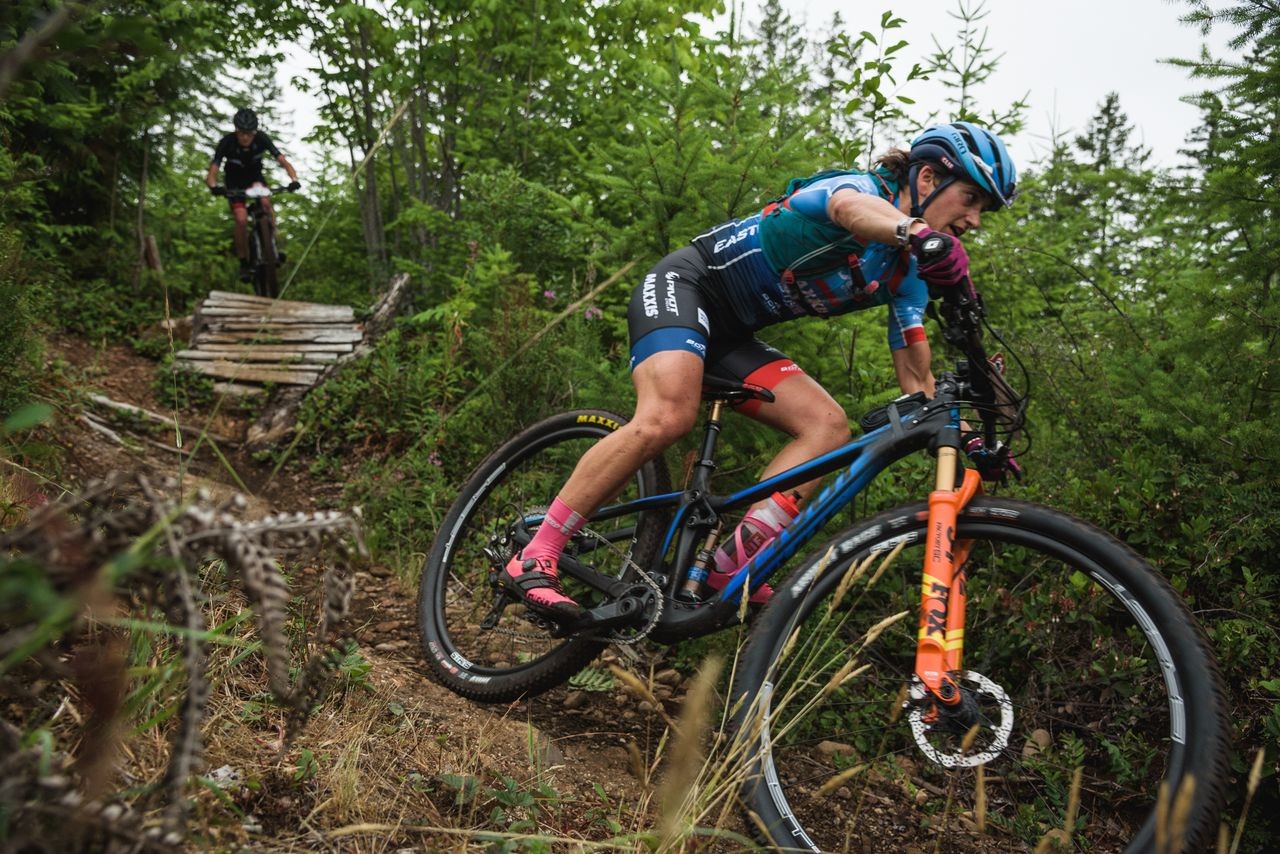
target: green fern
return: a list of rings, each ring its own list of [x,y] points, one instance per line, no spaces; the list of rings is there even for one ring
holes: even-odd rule
[[[611,692],[616,686],[616,680],[609,671],[588,667],[584,668],[569,679],[569,686],[578,690],[599,693]]]

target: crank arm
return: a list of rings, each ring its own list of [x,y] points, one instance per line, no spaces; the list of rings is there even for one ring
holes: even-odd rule
[[[552,633],[552,637],[563,637],[588,632],[637,625],[643,617],[645,603],[642,598],[635,596],[625,596],[619,600],[606,603],[588,611],[579,618],[569,623],[559,624]]]
[[[599,573],[593,566],[581,562],[569,554],[562,554],[558,563],[562,577],[566,575],[612,598],[620,597],[633,586],[633,582],[628,582],[615,577]]]

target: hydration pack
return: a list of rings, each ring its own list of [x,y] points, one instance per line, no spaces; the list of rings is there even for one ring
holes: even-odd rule
[[[869,241],[857,237],[835,223],[816,220],[791,208],[790,200],[796,192],[820,180],[837,176],[870,174],[880,186],[881,197],[895,203],[897,195],[896,182],[887,170],[879,169],[868,173],[857,170],[825,170],[809,176],[790,179],[783,194],[767,204],[762,211],[760,235],[762,249],[766,258],[782,276],[784,281],[822,275],[847,264],[855,274],[855,282],[859,281],[858,259]]]

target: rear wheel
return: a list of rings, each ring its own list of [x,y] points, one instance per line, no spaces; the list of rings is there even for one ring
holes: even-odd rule
[[[1228,748],[1219,676],[1193,616],[1163,578],[1122,543],[1098,530],[1047,508],[1004,499],[978,498],[959,517],[956,539],[974,541],[968,571],[962,711],[930,723],[920,706],[903,711],[914,663],[927,510],[924,505],[889,511],[837,535],[833,560],[823,568],[818,557],[776,594],[754,628],[733,696],[745,699],[736,722],[752,758],[745,800],[770,844],[790,851],[877,847],[884,840],[948,850],[1031,850],[1048,834],[1069,850],[1146,851],[1155,847],[1157,803],[1162,786],[1190,798],[1186,819],[1167,829],[1191,851],[1211,847],[1222,803]],[[903,551],[880,567],[899,545]]]
[[[515,549],[507,537],[524,516],[545,511],[585,451],[626,422],[621,416],[597,409],[566,412],[536,424],[506,442],[482,463],[463,486],[439,529],[423,569],[419,593],[419,625],[426,658],[434,675],[452,691],[475,700],[505,702],[556,687],[591,661],[606,646],[604,641],[579,637],[556,639],[519,603],[501,599],[494,582],[496,567],[504,565]],[[602,573],[625,577],[633,576],[635,564],[647,568],[660,546],[666,517],[655,511],[592,524],[566,548]],[[660,458],[643,466],[618,497],[618,502],[671,491],[668,474]],[[602,602],[601,595],[561,573],[566,593],[586,608]]]

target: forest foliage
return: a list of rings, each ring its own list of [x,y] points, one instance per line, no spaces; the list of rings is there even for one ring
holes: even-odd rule
[[[236,105],[255,105],[269,133],[286,102],[274,75],[286,43],[300,45],[313,63],[311,86],[324,104],[308,142],[329,153],[319,174],[303,174],[304,194],[280,200],[281,230],[298,267],[286,297],[370,305],[394,271],[413,275],[413,307],[369,357],[308,398],[290,463],[342,478],[365,513],[375,557],[412,576],[455,485],[502,436],[566,405],[627,407],[625,305],[644,268],[707,226],[750,211],[777,194],[789,178],[832,166],[860,166],[933,119],[972,118],[1004,131],[1019,129],[1026,104],[988,103],[981,84],[999,71],[998,55],[984,44],[981,4],[963,1],[932,54],[897,37],[898,14],[829,22],[822,37],[801,31],[775,0],[747,11],[712,0],[544,0],[537,15],[514,15],[504,2],[331,2],[109,0],[54,9],[46,0],[9,0],[0,38],[0,415],[40,397],[41,338],[60,331],[125,341],[233,279],[226,208],[202,186],[208,154]],[[1280,748],[1280,636],[1277,628],[1280,453],[1280,243],[1272,239],[1280,193],[1280,3],[1188,0],[1168,14],[1232,33],[1231,55],[1183,58],[1196,83],[1185,95],[1201,112],[1178,166],[1154,163],[1115,93],[1099,92],[1096,115],[1033,163],[1019,151],[1022,197],[1011,213],[988,217],[968,247],[993,320],[1030,372],[1033,446],[1017,449],[1029,477],[1016,491],[1088,519],[1125,539],[1167,574],[1204,622],[1231,687],[1239,770],[1265,745],[1271,771]],[[770,330],[765,335],[832,391],[853,417],[895,394],[880,317],[856,315]],[[757,470],[774,441],[762,431],[735,427],[732,467]],[[902,472],[882,479],[863,509],[892,505],[920,492],[919,480]],[[922,76],[948,83],[948,116],[921,115],[910,95]],[[146,237],[160,246],[163,274],[145,265]]]

